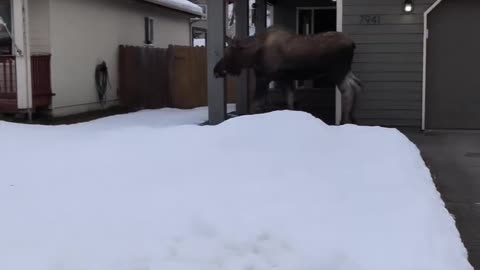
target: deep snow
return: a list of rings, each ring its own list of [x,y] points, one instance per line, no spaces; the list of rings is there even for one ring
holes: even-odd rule
[[[331,127],[305,113],[284,111],[232,119],[218,126],[199,126],[195,124],[206,119],[205,110],[185,111],[167,109],[113,117],[82,124],[55,127],[31,126],[0,122],[1,175],[0,186],[0,270],[7,270],[238,270],[262,270],[267,269],[290,270],[462,270],[473,269],[467,262],[466,251],[461,241],[453,219],[446,210],[416,147],[395,129],[351,126]]]

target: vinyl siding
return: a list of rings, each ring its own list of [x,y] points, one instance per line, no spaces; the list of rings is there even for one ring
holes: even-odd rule
[[[365,91],[359,99],[356,114],[360,124],[371,125],[398,126],[407,126],[420,127],[422,115],[422,83],[423,61],[423,13],[433,4],[434,0],[416,0],[414,12],[410,14],[403,13],[402,5],[403,1],[393,0],[344,0],[344,22],[343,31],[351,36],[357,44],[357,48],[353,66],[353,70],[365,83]],[[361,15],[375,15],[380,16],[380,23],[374,25],[361,23]]]
[[[190,37],[189,14],[175,11],[141,1],[123,0],[50,0],[52,67],[52,80],[53,90],[56,95],[53,100],[53,115],[62,115],[79,113],[100,108],[95,87],[94,74],[96,65],[103,61],[108,65],[111,87],[107,92],[107,100],[114,103],[117,99],[118,77],[118,51],[119,45],[143,45],[144,39],[144,16],[154,17],[154,46],[166,48],[169,44],[184,45],[190,45]]]

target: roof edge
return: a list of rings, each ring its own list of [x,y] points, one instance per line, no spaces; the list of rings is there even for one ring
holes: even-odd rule
[[[181,11],[194,15],[198,16],[202,16],[203,15],[203,11],[201,7],[187,0],[143,0],[147,2],[148,2],[162,6]]]

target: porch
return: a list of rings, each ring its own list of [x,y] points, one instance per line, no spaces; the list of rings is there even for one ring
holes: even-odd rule
[[[51,73],[50,68],[51,54],[44,54],[40,55],[31,55],[31,75],[32,97],[32,112],[49,109],[53,95],[51,85]],[[18,108],[18,94],[16,57],[9,55],[0,55],[0,113],[18,113],[25,110]]]
[[[280,25],[296,33],[305,35],[328,31],[342,31],[342,1],[322,0],[303,0],[299,1],[279,0],[255,0],[253,4],[249,1],[220,0],[216,1],[210,0],[207,38],[208,62],[208,80],[209,124],[218,124],[228,118],[225,107],[226,101],[226,89],[224,80],[215,78],[213,74],[213,66],[223,56],[226,33],[234,32],[235,37],[241,38],[257,33],[261,33],[271,24]],[[341,115],[340,96],[338,91],[333,83],[320,81],[299,81],[295,83],[296,89],[295,106],[297,110],[305,111],[321,119],[328,124],[339,124]],[[253,72],[244,72],[238,77],[233,77],[237,90],[236,94],[237,108],[235,115],[244,115],[249,113],[252,93],[255,89],[255,77]],[[274,110],[285,107],[285,100],[280,90],[275,88],[275,84],[271,84],[267,100],[266,110]],[[235,18],[234,30],[225,28],[225,20],[232,22],[231,18],[226,18],[227,10],[232,10]],[[252,21],[254,26],[253,34],[251,27]],[[234,8],[226,6],[234,4]],[[269,16],[273,10],[273,17]]]

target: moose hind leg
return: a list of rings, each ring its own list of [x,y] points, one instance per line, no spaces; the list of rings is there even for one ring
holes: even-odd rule
[[[354,119],[353,114],[356,98],[356,93],[361,90],[361,85],[357,77],[350,71],[345,77],[342,82],[337,85],[341,93],[342,97],[342,117],[341,124],[347,124],[354,123]]]
[[[341,124],[348,124],[353,123],[352,113],[354,102],[354,93],[353,89],[347,87],[343,89],[339,86],[341,93],[342,113]]]

